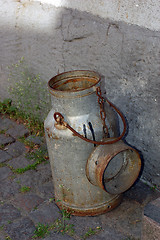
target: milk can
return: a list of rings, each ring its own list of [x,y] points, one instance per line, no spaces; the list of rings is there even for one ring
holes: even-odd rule
[[[59,208],[68,210],[71,214],[80,216],[95,215],[103,213],[111,210],[120,204],[122,197],[122,193],[132,186],[139,174],[141,166],[141,162],[140,157],[137,151],[125,144],[122,140],[124,136],[126,128],[125,119],[119,110],[110,102],[103,99],[100,88],[100,77],[98,73],[91,71],[77,71],[64,72],[56,76],[51,79],[48,84],[52,102],[52,108],[47,117],[44,124],[47,145],[52,172],[54,189],[56,202]],[[124,126],[123,132],[119,135],[118,123],[116,111],[122,119]]]

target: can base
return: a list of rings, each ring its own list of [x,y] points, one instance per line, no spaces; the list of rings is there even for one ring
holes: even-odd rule
[[[61,209],[65,209],[73,215],[78,216],[93,216],[102,214],[110,211],[117,207],[121,202],[122,200],[122,194],[118,195],[116,195],[116,197],[112,199],[111,200],[99,205],[94,206],[89,208],[82,208],[68,205],[66,202],[60,201],[59,201],[56,203],[59,208]]]

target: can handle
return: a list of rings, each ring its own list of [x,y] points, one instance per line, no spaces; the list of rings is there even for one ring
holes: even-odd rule
[[[121,112],[116,108],[116,106],[107,99],[106,100],[106,101],[111,107],[115,109],[116,113],[117,112],[121,119],[123,123],[123,131],[121,135],[119,137],[115,138],[107,138],[107,141],[96,141],[85,138],[84,136],[80,134],[67,123],[64,119],[63,115],[61,113],[57,112],[54,113],[54,118],[57,124],[58,124],[70,130],[74,135],[87,142],[98,145],[103,145],[112,144],[116,142],[117,142],[122,139],[126,132],[127,127],[125,118]],[[102,96],[98,96],[103,99],[104,102],[104,98]],[[112,140],[109,140],[110,139]]]

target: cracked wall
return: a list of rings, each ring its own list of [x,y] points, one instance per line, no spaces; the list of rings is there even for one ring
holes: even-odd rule
[[[98,71],[103,76],[102,87],[103,94],[111,100],[123,113],[127,119],[129,127],[126,139],[128,143],[135,147],[142,153],[144,161],[144,166],[143,177],[153,183],[158,185],[160,181],[160,167],[159,163],[160,151],[159,147],[160,143],[160,111],[159,107],[160,95],[159,91],[160,85],[160,32],[151,30],[135,25],[130,25],[124,22],[101,18],[85,12],[81,12],[74,9],[59,8],[37,2],[30,2],[23,4],[18,1],[12,1],[8,2],[2,1],[5,11],[1,12],[0,31],[0,49],[1,53],[0,66],[1,77],[0,86],[0,95],[1,99],[5,98],[9,96],[7,91],[8,83],[8,73],[6,67],[24,57],[32,72],[40,74],[47,84],[48,80],[58,73],[70,70],[83,69]]]

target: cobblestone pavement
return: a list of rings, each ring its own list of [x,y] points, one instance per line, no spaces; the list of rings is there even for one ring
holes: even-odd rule
[[[141,233],[142,217],[144,206],[150,201],[160,196],[159,192],[152,189],[140,181],[124,194],[123,200],[120,206],[108,213],[93,217],[82,217],[72,216],[67,222],[70,227],[72,223],[75,231],[71,237],[69,232],[57,232],[57,228],[53,227],[61,223],[62,219],[62,215],[59,210],[54,201],[54,191],[52,181],[51,170],[49,162],[45,154],[46,148],[45,139],[41,137],[31,136],[23,124],[20,124],[3,116],[0,116],[0,240],[10,239],[15,240],[28,240],[32,239],[38,223],[45,224],[40,226],[52,225],[48,232],[44,237],[45,240],[61,240],[80,239],[103,240],[118,240],[141,239]],[[33,166],[37,162],[37,158],[41,158],[41,153],[46,161],[36,165],[35,169],[30,168],[27,166]],[[25,155],[31,153],[32,157],[29,158]],[[34,154],[37,150],[39,155]],[[25,170],[22,174],[22,169]]]

